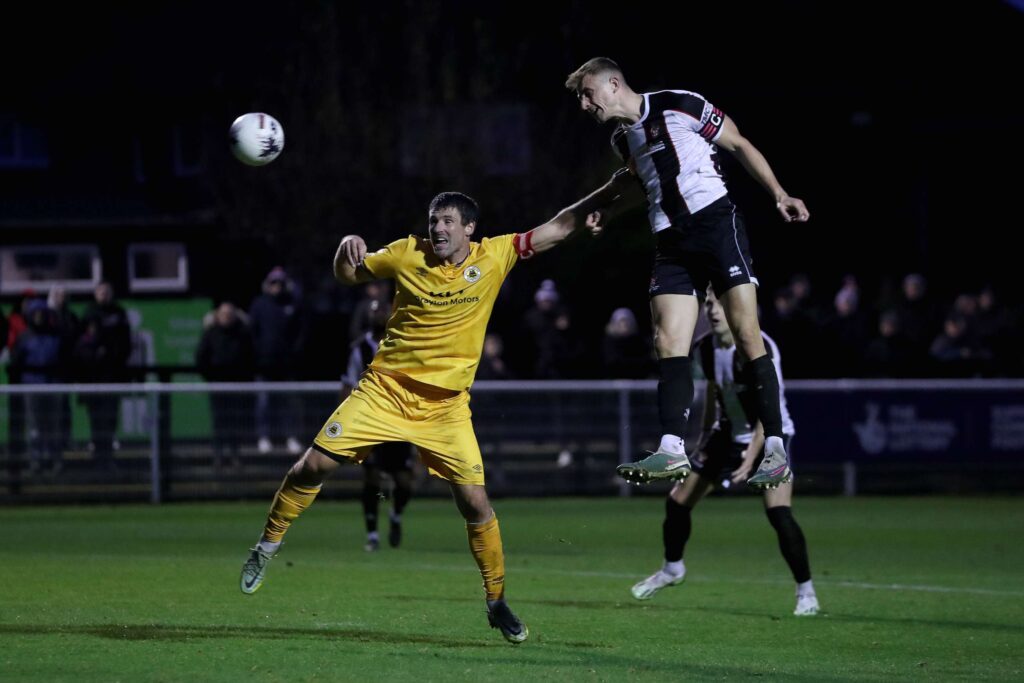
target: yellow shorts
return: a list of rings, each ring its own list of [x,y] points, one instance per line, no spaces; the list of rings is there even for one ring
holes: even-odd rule
[[[354,390],[329,418],[314,440],[314,447],[335,460],[362,463],[374,445],[389,442],[407,442],[417,446],[421,460],[431,474],[456,484],[484,484],[484,471],[481,455],[471,421],[468,391],[453,393],[367,369]]]

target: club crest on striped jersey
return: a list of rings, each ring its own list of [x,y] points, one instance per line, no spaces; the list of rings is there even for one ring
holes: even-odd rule
[[[471,284],[479,280],[482,274],[480,268],[474,265],[472,265],[464,269],[463,276],[466,281]]]

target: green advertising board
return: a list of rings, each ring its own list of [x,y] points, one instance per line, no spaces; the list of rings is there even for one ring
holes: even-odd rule
[[[117,301],[128,313],[131,326],[132,353],[129,363],[136,366],[190,366],[195,364],[195,355],[203,330],[203,318],[212,308],[212,300],[204,298],[177,299],[126,299]],[[208,397],[204,394],[174,394],[171,398],[171,431],[175,438],[209,438],[212,430]],[[118,439],[138,439],[148,436],[149,403],[143,396],[127,396],[122,399],[118,432]],[[90,436],[85,406],[72,399],[72,437],[76,442],[85,443]],[[8,403],[6,395],[0,402],[0,440],[6,443],[8,439]],[[172,380],[176,382],[202,381],[198,374],[176,373]],[[81,317],[89,303],[73,303],[71,309]],[[7,382],[7,375],[4,371],[2,381]]]

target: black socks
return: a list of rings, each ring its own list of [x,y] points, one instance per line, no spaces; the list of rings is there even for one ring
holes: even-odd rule
[[[794,518],[790,506],[778,506],[766,510],[767,516],[778,536],[779,546],[782,554],[790,568],[796,583],[803,583],[811,579],[811,575],[805,538],[800,527]]]
[[[663,524],[663,540],[666,562],[677,562],[682,560],[684,549],[691,533],[691,508],[678,503],[670,497],[666,497],[666,515]]]
[[[694,386],[691,368],[691,359],[686,356],[676,356],[659,360],[658,409],[663,434],[669,434],[683,438],[686,431],[687,419],[694,395]]]

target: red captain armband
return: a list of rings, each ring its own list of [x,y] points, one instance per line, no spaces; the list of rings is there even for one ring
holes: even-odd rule
[[[533,229],[525,233],[516,234],[513,239],[513,245],[518,256],[522,259],[528,259],[536,254],[532,247],[532,237]]]

